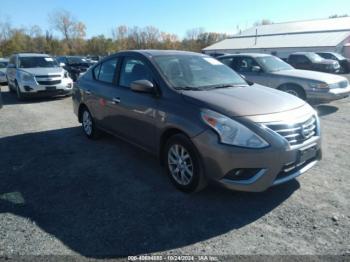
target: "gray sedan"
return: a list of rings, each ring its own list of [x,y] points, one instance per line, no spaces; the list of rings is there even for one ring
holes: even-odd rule
[[[318,102],[328,102],[346,97],[350,94],[350,88],[348,80],[341,76],[331,74],[312,71],[296,69],[275,56],[263,54],[234,54],[218,57],[218,60],[224,63],[243,76],[249,81],[284,91],[306,100],[315,100]]]

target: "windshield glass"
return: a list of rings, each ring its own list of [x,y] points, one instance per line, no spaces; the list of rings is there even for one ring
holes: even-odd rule
[[[262,57],[257,57],[256,59],[258,63],[262,66],[264,70],[268,72],[272,72],[284,70],[289,70],[294,69],[293,67],[282,60],[274,56],[266,56]]]
[[[199,90],[209,88],[216,88],[218,87],[223,88],[236,85],[247,85],[243,78],[241,77],[231,69],[225,65],[213,58],[204,56],[194,55],[169,55],[167,56],[159,56],[154,58],[155,61],[162,73],[174,88],[191,88]]]
[[[75,64],[86,63],[86,61],[85,61],[80,57],[67,57],[68,63],[71,64]]]
[[[6,68],[8,63],[7,61],[0,61],[0,68]]]
[[[42,67],[47,68],[54,67],[58,67],[58,65],[56,61],[51,57],[20,57],[19,62],[19,68],[35,68]]]
[[[312,62],[321,62],[321,61],[325,59],[323,58],[319,55],[315,53],[308,53],[307,56]]]

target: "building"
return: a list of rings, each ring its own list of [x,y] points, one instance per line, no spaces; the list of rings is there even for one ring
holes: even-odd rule
[[[223,53],[266,53],[276,55],[282,58],[287,58],[290,53],[302,51],[330,51],[340,53],[350,58],[350,17],[337,18],[316,20],[301,21],[258,26],[248,29],[230,38],[214,44],[203,49],[203,52],[208,54]]]

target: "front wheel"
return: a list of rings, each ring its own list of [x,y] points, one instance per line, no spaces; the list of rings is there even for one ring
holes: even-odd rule
[[[21,101],[22,100],[24,100],[24,95],[21,91],[19,86],[17,82],[15,82],[16,88],[17,99]]]
[[[93,139],[97,138],[99,133],[96,127],[93,119],[91,114],[87,108],[85,106],[82,110],[81,115],[82,128],[85,134],[88,138]]]
[[[288,93],[297,97],[301,99],[306,100],[306,98],[305,91],[301,88],[297,86],[289,85],[287,85],[280,88],[280,90]]]
[[[165,162],[166,171],[170,179],[175,186],[180,190],[188,193],[193,192],[197,192],[205,188],[207,184],[207,180],[204,174],[199,155],[196,150],[192,142],[185,135],[179,134],[170,138],[167,143],[165,147],[163,158]]]

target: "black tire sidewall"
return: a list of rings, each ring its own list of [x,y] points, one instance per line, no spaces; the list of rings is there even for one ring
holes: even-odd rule
[[[163,151],[163,155],[164,165],[166,172],[169,177],[171,181],[175,186],[175,187],[184,192],[189,193],[198,191],[204,188],[203,183],[204,178],[202,165],[201,164],[200,157],[195,147],[188,137],[179,133],[178,135],[175,135],[168,140]],[[183,146],[187,150],[190,155],[194,169],[193,176],[190,183],[187,185],[182,185],[177,182],[173,177],[169,169],[168,162],[168,152],[172,145],[177,144]]]

